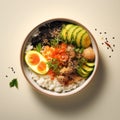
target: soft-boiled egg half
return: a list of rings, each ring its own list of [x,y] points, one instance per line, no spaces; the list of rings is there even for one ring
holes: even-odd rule
[[[34,50],[32,50],[27,52],[26,51],[25,57],[25,61],[28,66],[35,72],[39,74],[46,74],[49,70],[49,66],[48,66],[46,58],[41,54],[38,52]]]

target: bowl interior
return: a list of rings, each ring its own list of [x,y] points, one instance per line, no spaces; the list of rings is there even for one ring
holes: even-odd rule
[[[59,96],[66,96],[71,95],[80,91],[86,86],[87,86],[90,81],[91,81],[95,74],[98,66],[98,63],[99,57],[97,44],[93,36],[89,30],[84,26],[80,23],[73,20],[61,18],[56,18],[58,19],[54,19],[48,20],[42,23],[37,26],[29,33],[25,39],[25,40],[22,46],[20,59],[21,63],[21,65],[22,71],[24,75],[27,80],[31,85],[34,89],[35,88],[38,92],[48,94],[46,95]],[[26,47],[29,41],[30,42],[31,40],[33,35],[37,34],[38,32],[38,28],[46,24],[47,23],[49,23],[53,21],[63,21],[78,25],[79,25],[86,29],[90,36],[92,44],[93,50],[94,48],[95,56],[95,65],[94,69],[92,73],[84,83],[80,86],[75,89],[68,92],[63,93],[59,93],[47,90],[41,87],[37,84],[36,83],[31,77],[31,74],[27,66],[26,66],[24,58],[25,54]]]

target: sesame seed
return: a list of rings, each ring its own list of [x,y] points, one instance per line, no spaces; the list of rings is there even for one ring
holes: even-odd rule
[[[115,37],[112,37],[112,39],[115,39]]]
[[[113,47],[115,47],[115,44],[113,44]]]

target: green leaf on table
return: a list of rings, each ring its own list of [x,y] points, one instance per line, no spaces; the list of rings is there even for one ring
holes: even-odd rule
[[[16,78],[15,78],[11,81],[10,81],[9,85],[10,87],[14,87],[18,88],[18,82]]]

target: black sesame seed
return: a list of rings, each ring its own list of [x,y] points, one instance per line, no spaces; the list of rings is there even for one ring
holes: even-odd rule
[[[104,32],[104,34],[107,34],[107,32]]]
[[[104,45],[104,43],[101,44]]]
[[[102,32],[99,33],[102,34]]]
[[[113,44],[113,47],[115,47],[115,44]]]
[[[111,55],[108,57],[111,58]]]
[[[8,76],[9,75],[4,76],[7,78]]]
[[[115,39],[115,37],[112,37],[112,39]]]
[[[97,28],[95,28],[95,31],[97,31]]]
[[[109,47],[106,48],[109,49]]]

